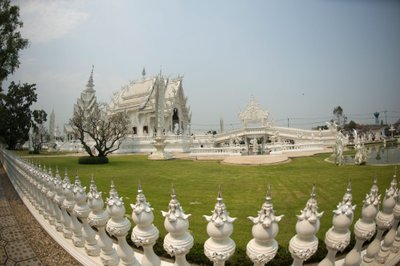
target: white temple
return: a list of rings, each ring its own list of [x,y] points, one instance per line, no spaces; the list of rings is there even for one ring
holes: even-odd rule
[[[142,79],[136,80],[122,87],[122,89],[115,93],[109,105],[109,111],[113,113],[116,112],[126,112],[130,118],[132,131],[130,132],[130,136],[155,136],[157,126],[156,115],[156,86],[163,86],[165,91],[164,118],[164,126],[165,134],[183,135],[189,133],[189,126],[191,118],[190,110],[187,104],[187,98],[184,94],[182,81],[184,77],[180,76],[171,79],[160,74],[159,75],[147,78],[143,75]]]
[[[274,126],[274,122],[269,120],[269,112],[262,109],[253,97],[246,109],[238,114],[242,124],[241,128],[228,131],[223,131],[223,119],[220,120],[221,133],[215,135],[209,134],[194,134],[190,133],[191,114],[187,98],[184,93],[182,76],[171,78],[161,74],[149,77],[145,76],[145,70],[143,70],[142,77],[124,86],[114,94],[108,108],[108,113],[127,112],[130,122],[130,130],[116,153],[152,153],[159,152],[160,141],[162,137],[163,152],[179,152],[190,153],[194,156],[212,154],[241,155],[279,153],[289,150],[319,150],[326,146],[330,146],[335,143],[336,128],[332,127],[328,130],[307,130]],[[96,100],[92,71],[85,89],[81,94],[74,106],[74,111],[78,106],[90,112]],[[61,150],[80,150],[81,146],[70,125],[66,125],[64,129],[67,143],[61,145]]]

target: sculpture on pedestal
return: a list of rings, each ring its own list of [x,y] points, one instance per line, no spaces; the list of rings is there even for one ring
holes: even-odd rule
[[[367,155],[366,150],[364,146],[364,143],[358,135],[356,130],[354,130],[354,141],[355,145],[354,145],[356,152],[356,154],[354,158],[354,163],[357,165],[361,165],[366,163]]]
[[[164,126],[165,120],[164,122],[165,116],[164,118],[165,112],[165,89],[167,85],[160,73],[157,77],[155,83],[155,103],[156,111],[155,109],[156,117],[157,129],[156,136],[154,139],[154,144],[153,144],[156,149],[156,151],[151,154],[148,158],[154,160],[164,160],[171,159],[172,155],[164,151],[166,146],[164,132],[165,128]]]

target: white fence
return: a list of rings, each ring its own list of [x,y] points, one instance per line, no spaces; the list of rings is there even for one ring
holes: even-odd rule
[[[159,231],[153,224],[153,212],[139,186],[135,204],[131,204],[134,225],[130,237],[135,245],[143,247],[144,253],[137,252],[127,244],[126,237],[132,225],[125,215],[125,207],[115,187],[111,184],[109,197],[104,201],[93,180],[87,193],[77,177],[72,185],[67,174],[62,180],[57,170],[55,175],[19,158],[4,150],[0,150],[0,158],[4,168],[15,188],[28,208],[44,229],[65,249],[83,265],[173,265],[157,257],[152,248],[159,236]],[[375,181],[366,197],[362,209],[362,215],[355,224],[354,231],[356,238],[355,246],[343,261],[335,261],[335,256],[338,251],[343,251],[350,242],[350,232],[349,228],[352,223],[355,206],[352,205],[351,185],[349,184],[342,200],[334,212],[333,225],[326,233],[325,242],[328,252],[325,258],[319,265],[394,265],[400,261],[400,230],[398,226],[400,219],[400,201],[398,195],[396,175],[394,177],[382,200],[382,209],[379,211],[380,197]],[[278,245],[275,239],[278,232],[278,224],[282,217],[275,214],[269,192],[265,201],[256,217],[249,217],[254,224],[251,230],[253,235],[247,246],[247,256],[257,265],[264,265],[273,259],[277,252]],[[204,254],[216,265],[223,265],[235,253],[235,243],[230,237],[235,219],[228,215],[221,195],[219,193],[212,216],[205,216],[208,222],[207,231],[209,237],[204,244]],[[318,207],[314,187],[305,207],[298,217],[295,236],[290,240],[289,249],[293,259],[292,265],[301,265],[318,250],[318,240],[315,234],[319,231],[321,213],[317,212]],[[175,265],[189,265],[185,258],[193,245],[193,239],[188,230],[189,226],[188,215],[184,213],[173,190],[168,210],[162,213],[165,218],[165,229],[169,232],[164,239],[164,249],[175,258]],[[363,243],[375,237],[362,256],[361,251]]]

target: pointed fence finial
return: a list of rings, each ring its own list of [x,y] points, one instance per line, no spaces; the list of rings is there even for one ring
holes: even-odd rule
[[[317,185],[313,184],[312,190],[310,195],[312,199],[315,199],[316,195],[316,186]]]
[[[211,216],[203,215],[203,217],[208,221],[207,229],[207,233],[209,237],[204,244],[204,253],[210,260],[214,262],[214,265],[224,265],[225,261],[229,259],[233,254],[235,250],[235,243],[230,237],[233,231],[233,223],[236,219],[229,216],[229,213],[226,209],[226,207],[222,200],[221,187],[220,185],[216,204],[213,211]]]
[[[171,197],[172,199],[176,199],[176,194],[174,185],[172,183],[171,193]]]
[[[110,192],[109,191],[110,198],[118,198],[118,193],[115,187],[113,179],[112,181],[111,179]]]
[[[219,185],[219,187],[217,199],[218,203],[222,203],[223,198],[222,195],[221,189],[221,185]]]
[[[271,193],[271,187],[272,186],[268,185],[265,201],[258,212],[258,216],[256,217],[249,216],[248,218],[253,222],[253,226],[252,231],[253,239],[249,241],[246,248],[246,252],[252,262],[256,265],[264,265],[274,258],[277,252],[278,248],[278,244],[275,238],[279,230],[278,222],[282,219],[283,215],[277,217],[273,208]]]
[[[269,183],[266,195],[266,199],[265,197],[267,203],[271,203],[272,202],[271,191],[271,186]]]
[[[138,183],[138,187],[137,191],[138,193],[142,193],[143,192],[141,184],[141,182],[139,179]]]

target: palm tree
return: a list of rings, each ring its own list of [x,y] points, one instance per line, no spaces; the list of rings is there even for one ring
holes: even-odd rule
[[[342,124],[340,122],[340,118],[341,118],[343,114],[343,110],[341,106],[338,106],[334,108],[333,113],[337,118],[338,125]]]

